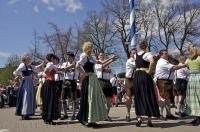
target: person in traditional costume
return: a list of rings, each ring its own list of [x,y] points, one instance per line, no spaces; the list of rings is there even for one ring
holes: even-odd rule
[[[106,98],[107,104],[107,112],[109,116],[109,112],[112,104],[112,99],[114,92],[112,88],[112,83],[111,85],[110,80],[112,76],[112,71],[110,66],[109,65],[117,59],[117,55],[116,57],[115,55],[107,59],[106,60],[105,55],[103,51],[100,51],[97,56],[98,58],[98,62],[99,63],[95,64],[95,71],[101,87],[103,91]],[[109,117],[108,115],[108,120],[111,121],[110,115]]]
[[[97,122],[106,120],[108,117],[106,105],[106,99],[105,97],[102,89],[97,78],[97,77],[94,72],[94,66],[96,62],[95,58],[92,57],[93,44],[90,42],[85,42],[83,45],[83,52],[80,56],[80,58],[78,62],[77,63],[76,68],[80,71],[82,75],[81,84],[81,93],[80,108],[77,118],[81,124],[85,125],[89,127],[94,127],[99,125],[95,122]]]
[[[53,54],[48,54],[47,53],[46,58],[48,62],[44,70],[45,76],[45,80],[43,85],[42,86],[41,90],[42,106],[42,118],[44,121],[44,123],[54,125],[52,124],[56,124],[52,121],[54,120],[58,120],[56,119],[60,118],[60,113],[58,103],[59,105],[58,95],[59,89],[56,85],[55,79],[55,75],[58,70],[58,69],[55,65],[57,61],[57,56],[56,56]]]
[[[39,68],[43,66],[45,64],[43,63],[35,67],[31,65],[31,59],[29,55],[23,55],[21,59],[22,62],[21,63],[18,67],[13,73],[16,77],[15,80],[16,80],[20,81],[20,84],[17,96],[16,111],[16,115],[21,116],[22,118],[22,120],[28,120],[30,116],[34,115],[36,106],[35,99],[35,89],[34,84],[33,75],[37,70],[37,68]]]
[[[63,63],[61,67],[64,71],[64,80],[62,89],[61,96],[62,107],[64,111],[64,116],[60,119],[64,119],[63,120],[68,118],[67,107],[67,100],[71,102],[72,102],[72,109],[73,107],[72,115],[71,119],[74,120],[76,119],[75,114],[76,110],[76,106],[77,102],[76,101],[78,97],[77,98],[78,93],[77,82],[79,75],[79,73],[75,67],[76,67],[76,64],[75,57],[74,53],[68,51],[66,54],[66,59],[67,61]]]
[[[169,56],[167,50],[163,49],[164,50],[160,50],[159,54],[160,58],[157,63],[155,72],[154,79],[159,90],[159,93],[162,98],[163,98],[160,102],[160,110],[161,118],[163,118],[164,119],[163,113],[165,107],[166,111],[166,115],[165,119],[169,119],[175,120],[178,118],[172,114],[171,111],[170,103],[174,100],[173,90],[174,86],[173,79],[174,81],[174,71],[184,67],[185,65],[186,64],[175,65],[171,64],[168,59],[169,59]]]
[[[126,65],[125,84],[125,90],[126,106],[127,110],[126,117],[126,121],[129,121],[127,122],[131,121],[130,117],[130,113],[132,101],[134,95],[133,90],[134,92],[133,87],[134,87],[133,84],[134,73],[136,68],[135,61],[135,55],[137,51],[136,48],[132,48],[130,51],[130,58],[127,60]]]
[[[186,96],[186,104],[187,114],[195,117],[195,119],[191,122],[189,123],[195,126],[200,125],[200,56],[198,54],[198,49],[196,45],[193,44],[188,47],[189,54],[189,58],[185,62],[188,67],[189,67],[190,73],[190,74],[187,87]]]
[[[142,41],[139,46],[140,50],[140,51],[136,53],[136,58],[135,62],[136,66],[136,70],[134,76],[133,83],[134,81],[133,87],[134,85],[134,94],[135,110],[135,114],[136,112],[138,122],[136,124],[137,127],[140,127],[142,123],[142,119],[141,116],[148,116],[147,126],[152,127],[153,127],[152,120],[151,122],[151,117],[158,117],[160,116],[158,103],[156,98],[155,91],[154,83],[151,75],[153,67],[152,67],[154,62],[152,54],[150,52],[146,52],[146,50],[148,46],[146,41]]]

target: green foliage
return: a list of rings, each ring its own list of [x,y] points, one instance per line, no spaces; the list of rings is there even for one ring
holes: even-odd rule
[[[118,73],[117,76],[119,78],[125,78],[125,72],[120,72],[122,73]]]
[[[11,79],[12,81],[14,79],[13,72],[13,71],[17,68],[12,66],[12,65],[8,65],[4,68],[0,69],[0,84],[4,84],[7,85],[11,83]]]
[[[7,64],[6,62],[5,67],[0,69],[0,84],[4,84],[6,85],[10,84],[13,79],[14,79],[13,72],[17,67],[20,63],[20,57],[17,55],[13,54],[9,56],[7,60]]]

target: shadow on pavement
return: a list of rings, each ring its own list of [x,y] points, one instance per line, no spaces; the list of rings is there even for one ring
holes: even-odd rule
[[[171,123],[167,122],[157,123],[152,123],[154,124],[154,128],[159,128],[157,127],[162,128],[168,128],[180,126],[188,124],[184,121],[180,121],[180,122]]]

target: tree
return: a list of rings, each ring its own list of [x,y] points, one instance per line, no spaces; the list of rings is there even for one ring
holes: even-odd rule
[[[32,47],[30,49],[30,56],[32,57],[33,61],[33,62],[37,62],[41,60],[44,60],[44,56],[41,51],[40,49],[40,45],[39,36],[37,32],[35,31],[33,31],[33,36]]]
[[[130,42],[130,34],[129,21],[129,9],[128,0],[102,0],[102,4],[104,8],[104,10],[110,14],[112,23],[115,31],[116,31],[116,36],[119,40],[121,43],[125,53],[126,53],[127,59],[129,56],[129,46],[126,44]]]
[[[20,57],[17,55],[13,55],[15,54],[11,55],[8,57],[7,62],[4,68],[0,70],[0,76],[1,74],[0,79],[0,83],[5,84],[7,85],[11,83],[11,81],[9,81],[14,79],[13,72],[18,66],[20,62]]]
[[[148,41],[148,50],[151,51],[153,50],[156,51],[158,50],[155,39],[156,34],[155,30],[156,22],[155,24],[156,16],[155,12],[152,8],[152,4],[147,2],[144,0],[143,0],[138,3],[139,7],[139,9],[137,11],[136,16],[137,22],[137,26],[139,30],[139,33],[140,39],[145,40],[147,43]]]
[[[20,60],[20,56],[16,54],[11,54],[8,58],[6,64],[6,66],[17,67],[19,65],[21,61]]]
[[[91,41],[94,45],[94,53],[98,53],[98,52],[103,50],[104,51],[108,53],[109,48],[112,48],[114,45],[114,36],[116,32],[112,30],[112,24],[111,26],[109,15],[105,12],[101,12],[97,13],[96,11],[90,11],[88,14],[88,16],[85,21],[83,25],[83,32],[82,36],[85,41]]]
[[[177,16],[178,9],[177,11],[178,5],[173,2],[169,3],[169,5],[163,5],[161,1],[162,0],[154,0],[155,4],[154,6],[155,8],[155,12],[157,17],[158,27],[158,37],[161,45],[162,44],[168,51],[171,41],[172,43],[172,33],[175,32],[178,26],[180,20],[180,16]]]
[[[58,27],[58,26],[52,23],[49,23],[51,27],[55,31],[54,33],[49,35],[46,33],[44,33],[44,36],[40,37],[43,41],[45,43],[46,43],[50,50],[52,52],[60,58],[61,58],[62,63],[64,60],[65,62],[65,54],[68,49],[69,51],[70,46],[72,46],[72,28],[70,27],[67,32],[61,31]]]
[[[185,53],[184,48],[189,43],[194,43],[197,37],[198,38],[200,34],[199,27],[200,29],[200,23],[199,25],[200,19],[200,12],[199,5],[193,4],[191,4],[188,0],[184,0],[179,6],[178,15],[181,16],[180,23],[178,26],[178,27],[176,30],[176,32],[172,32],[173,40],[174,43],[177,49],[179,50],[180,54],[184,54]]]

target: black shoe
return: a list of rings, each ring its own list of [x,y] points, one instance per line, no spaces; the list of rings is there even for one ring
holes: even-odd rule
[[[130,116],[126,116],[126,121],[129,122],[131,121]]]
[[[181,118],[182,117],[185,117],[190,116],[185,113],[180,113]]]
[[[111,117],[107,116],[109,117],[104,121],[108,121],[112,122],[112,121]]]
[[[180,114],[180,112],[175,112],[175,115],[179,116]]]
[[[92,123],[92,128],[100,128],[101,126],[101,125],[96,123]]]
[[[74,114],[71,118],[71,120],[76,120],[76,116]]]
[[[171,114],[170,115],[166,115],[166,119],[168,119],[175,120],[179,118]]]
[[[44,120],[44,123],[47,124],[51,125],[55,125],[55,123],[51,120]]]
[[[56,123],[52,121],[51,122],[50,120],[49,125],[56,125]]]
[[[178,107],[174,104],[170,104],[170,108],[176,108]]]
[[[29,120],[30,119],[29,116],[22,116],[22,120]]]
[[[161,120],[166,120],[166,119],[162,114],[160,117],[157,118]]]
[[[68,117],[69,116],[65,115],[59,119],[62,120],[68,119]]]
[[[140,127],[142,123],[141,119],[140,121],[139,119],[137,123],[136,122],[136,127]]]
[[[99,124],[98,124],[94,122],[95,123],[89,123],[85,126],[89,127],[93,127],[94,128],[99,126]]]
[[[149,127],[153,127],[155,126],[151,123],[153,122],[147,122],[147,126]]]
[[[191,125],[196,126],[200,125],[200,119],[196,118],[191,122],[190,123]]]

